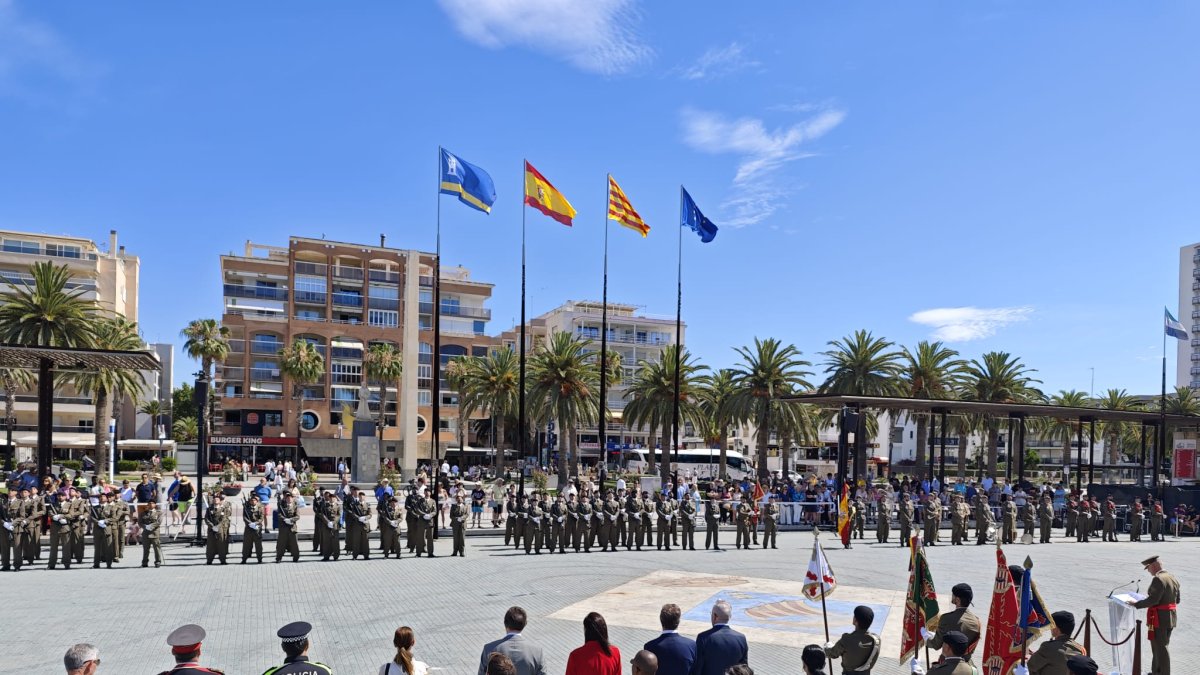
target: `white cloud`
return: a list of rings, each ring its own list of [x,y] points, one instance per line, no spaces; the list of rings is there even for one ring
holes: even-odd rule
[[[441,7],[464,37],[485,47],[497,49],[512,45],[521,45],[556,56],[585,71],[608,75],[624,72],[651,56],[653,51],[642,43],[635,29],[638,17],[631,0],[438,0]]]
[[[1033,312],[1033,308],[1025,305],[1015,307],[985,308],[970,307],[938,308],[923,310],[910,315],[909,320],[916,323],[934,327],[933,338],[949,342],[961,342],[979,339],[991,336],[999,329],[1014,323],[1026,321]]]
[[[762,64],[758,61],[747,57],[743,46],[735,41],[724,47],[710,48],[698,59],[696,63],[681,70],[680,75],[683,79],[692,80],[699,80],[720,77],[749,68],[755,68]]]
[[[735,227],[750,225],[762,221],[778,210],[780,200],[791,192],[780,187],[768,174],[786,163],[815,155],[800,149],[802,145],[821,137],[840,124],[845,118],[845,111],[829,108],[791,126],[769,131],[761,119],[747,117],[728,119],[717,113],[686,108],[682,112],[684,143],[697,150],[713,154],[735,154],[741,157],[733,182],[734,193],[723,205],[727,213],[726,223]]]
[[[35,102],[42,97],[38,90],[45,79],[57,80],[77,87],[87,85],[99,70],[79,58],[70,47],[52,28],[22,15],[12,0],[0,0],[0,96],[9,96]]]

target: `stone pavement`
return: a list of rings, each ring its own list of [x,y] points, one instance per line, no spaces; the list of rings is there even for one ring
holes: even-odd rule
[[[657,606],[670,600],[682,606],[689,635],[705,627],[706,610],[715,596],[729,597],[735,606],[735,624],[750,636],[750,662],[757,673],[797,674],[800,647],[820,640],[819,615],[794,597],[811,555],[812,537],[802,532],[780,536],[780,550],[665,552],[656,551],[528,556],[503,547],[498,537],[469,538],[467,558],[448,558],[449,540],[439,540],[439,558],[320,562],[303,545],[301,563],[273,564],[273,543],[266,546],[267,564],[204,566],[201,551],[182,544],[165,546],[168,564],[160,569],[140,569],[140,551],[127,550],[126,559],[112,570],[34,568],[0,575],[7,597],[0,673],[61,673],[61,654],[74,642],[89,641],[100,647],[104,672],[155,673],[171,664],[164,636],[177,625],[196,621],[208,630],[203,661],[231,673],[260,673],[281,658],[274,630],[287,622],[304,619],[314,624],[312,656],[342,673],[374,673],[391,655],[390,636],[397,626],[410,625],[416,633],[416,657],[445,673],[475,673],[482,644],[503,634],[501,615],[512,603],[524,606],[531,618],[526,634],[544,647],[547,673],[563,673],[568,653],[583,642],[579,618],[592,606],[607,616],[612,640],[626,659],[655,634]],[[1200,607],[1187,601],[1190,589],[1200,588],[1200,569],[1191,562],[1200,551],[1200,538],[1164,542],[1075,544],[1059,537],[1054,545],[1010,546],[1005,549],[1011,564],[1033,557],[1035,577],[1050,611],[1092,609],[1106,628],[1105,598],[1112,588],[1136,578],[1145,590],[1148,577],[1138,563],[1145,556],[1161,553],[1166,567],[1181,578],[1184,600],[1172,642],[1176,673],[1200,672],[1195,625],[1200,619]],[[876,673],[906,673],[898,662],[898,625],[907,575],[908,554],[897,546],[857,543],[848,551],[823,536],[830,562],[842,586],[831,598],[831,631],[838,633],[851,604],[862,601],[888,611],[881,627],[885,646]],[[939,545],[927,551],[944,610],[952,584],[965,580],[976,589],[975,611],[986,619],[995,569],[995,547]],[[1110,663],[1109,651],[1096,639],[1093,653],[1104,668]]]

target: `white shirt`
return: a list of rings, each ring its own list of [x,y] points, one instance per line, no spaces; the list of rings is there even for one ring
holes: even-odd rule
[[[618,491],[626,489],[626,481],[622,478],[618,478],[616,484],[616,488]]]
[[[450,466],[447,462],[443,462],[441,466],[441,473],[445,474],[449,474],[450,472]]]

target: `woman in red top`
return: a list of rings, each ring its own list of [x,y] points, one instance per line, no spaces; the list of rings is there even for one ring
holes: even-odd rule
[[[599,613],[591,612],[583,620],[585,644],[570,653],[566,669],[566,675],[621,675],[622,664],[619,649],[609,644],[607,625],[603,617]]]

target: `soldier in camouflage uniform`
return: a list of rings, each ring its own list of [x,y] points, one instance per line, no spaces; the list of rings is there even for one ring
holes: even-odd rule
[[[243,506],[243,518],[245,525],[243,535],[242,558],[241,563],[245,564],[252,554],[256,556],[258,563],[262,563],[263,554],[262,535],[265,520],[264,511],[257,494],[251,494],[250,500]]]
[[[450,514],[453,544],[452,556],[465,557],[465,530],[468,513],[467,509],[464,505],[463,495],[460,491],[455,498],[455,503],[450,506]],[[539,547],[541,538],[539,535],[538,539]]]
[[[403,517],[399,504],[399,498],[393,494],[388,498],[386,503],[377,510],[382,552],[384,558],[388,558],[390,554],[394,554],[398,560],[401,556],[400,531],[400,523]]]
[[[322,508],[320,518],[316,521],[315,528],[321,529],[321,553],[323,561],[328,561],[332,558],[336,562],[340,557],[341,550],[339,534],[341,515],[341,507],[340,503],[333,494],[327,491],[325,503]]]
[[[777,496],[772,494],[769,499],[768,503],[763,510],[764,524],[764,534],[762,544],[763,549],[767,548],[770,543],[770,548],[775,549],[777,540],[777,523],[780,512],[780,507],[777,501]]]
[[[223,494],[216,492],[213,497],[213,504],[206,512],[204,517],[207,528],[206,553],[206,564],[211,565],[217,558],[222,565],[226,564],[229,547],[229,535],[232,517],[232,507],[226,502]]]
[[[139,513],[139,525],[142,529],[141,535],[143,551],[142,567],[148,567],[150,554],[153,548],[156,568],[162,566],[163,558],[160,540],[160,513],[154,504],[150,504]]]
[[[684,550],[695,550],[695,517],[697,512],[695,503],[690,490],[681,501],[678,511],[678,515],[683,533],[682,546]]]
[[[297,533],[299,518],[298,510],[294,502],[291,491],[283,491],[278,507],[279,526],[276,544],[276,563],[281,562],[286,552],[291,554],[294,563],[299,561],[299,547]]]

